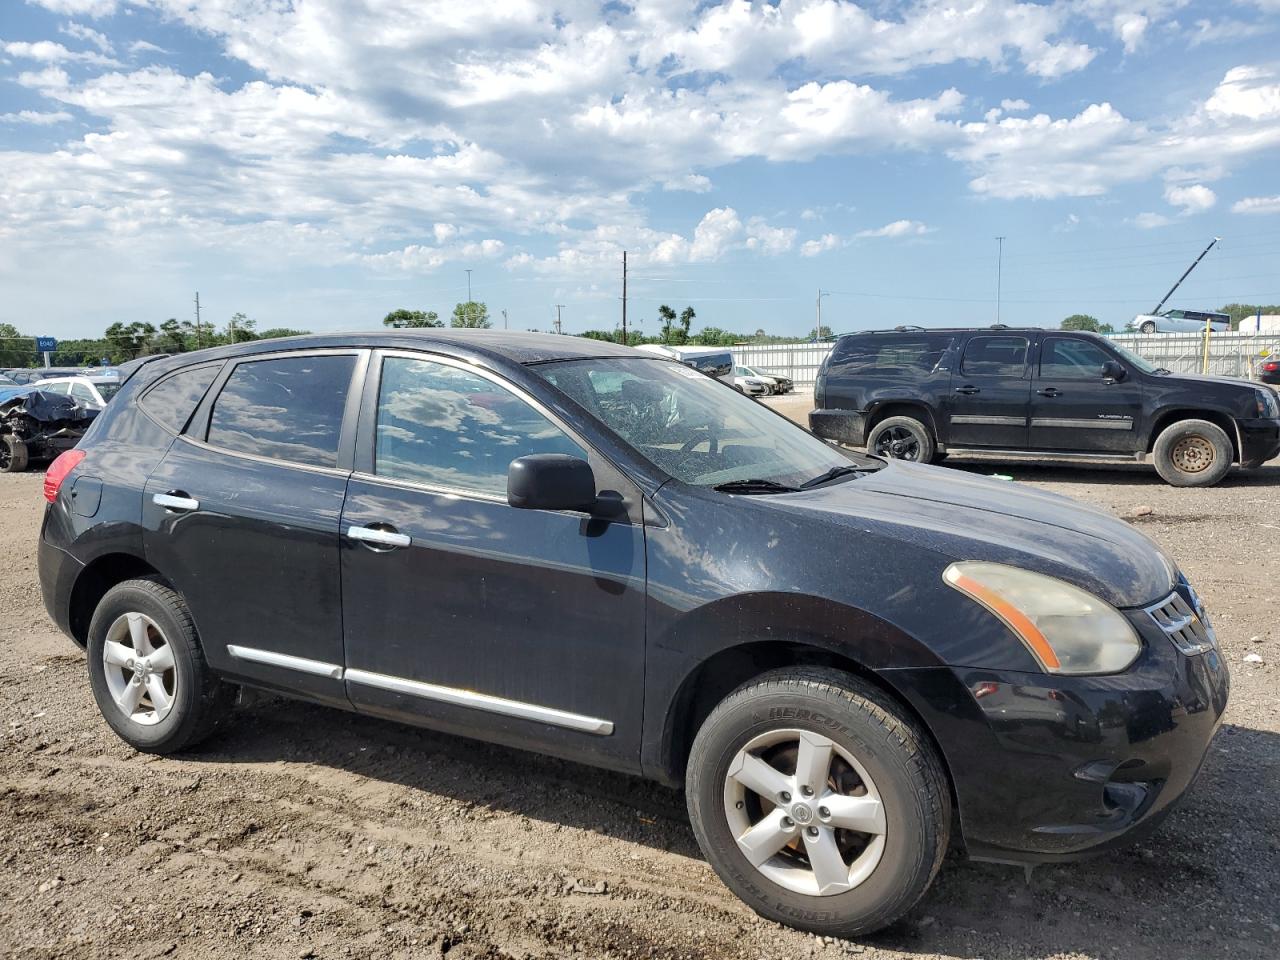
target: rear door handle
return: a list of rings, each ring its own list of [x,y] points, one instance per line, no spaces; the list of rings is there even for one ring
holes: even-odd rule
[[[384,524],[380,526],[350,526],[347,530],[347,538],[380,547],[406,547],[411,545],[411,536],[397,532],[394,528]]]
[[[181,512],[189,512],[198,510],[200,506],[199,501],[191,498],[181,491],[171,491],[167,493],[153,495],[153,502],[163,507],[167,510]]]
[[[1038,395],[1051,398],[1057,397],[1062,395],[1062,392],[1056,388],[1045,388],[1037,391]]]
[[[970,385],[960,387],[956,387],[955,392],[959,394],[968,395],[979,394],[981,389]]]

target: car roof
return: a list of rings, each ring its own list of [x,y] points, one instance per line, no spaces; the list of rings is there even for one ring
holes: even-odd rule
[[[1092,331],[1074,330],[1066,330],[1029,326],[1017,327],[1002,325],[992,325],[979,327],[937,327],[903,326],[887,329],[859,331],[840,335],[838,339],[849,337],[897,335],[977,333],[1022,333],[1057,334],[1066,333],[1097,337],[1102,336]]]
[[[494,361],[533,364],[564,360],[595,358],[635,358],[646,356],[627,346],[578,336],[488,329],[443,329],[431,328],[338,332],[253,341],[169,356],[144,367],[158,376],[171,370],[199,362],[305,349],[369,348],[427,350],[492,365]]]

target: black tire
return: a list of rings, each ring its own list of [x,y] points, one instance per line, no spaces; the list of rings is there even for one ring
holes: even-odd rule
[[[25,471],[28,467],[29,461],[28,449],[25,442],[12,434],[7,434],[0,438],[0,472],[16,473]]]
[[[1140,332],[1144,334],[1152,334],[1156,332],[1156,325],[1154,321],[1144,321],[1139,328]]]
[[[1156,439],[1153,450],[1153,460],[1158,474],[1170,485],[1181,487],[1200,487],[1214,485],[1226,476],[1234,458],[1233,446],[1226,432],[1212,422],[1195,419],[1176,422],[1165,428]]]
[[[92,690],[103,717],[119,737],[142,753],[169,754],[188,749],[208,737],[234,706],[236,687],[221,680],[207,664],[190,614],[181,596],[169,587],[152,579],[135,579],[118,584],[105,594],[91,618],[87,647],[88,669]],[[131,613],[141,614],[155,623],[166,645],[172,648],[173,672],[173,703],[166,716],[154,723],[142,723],[126,715],[112,697],[103,656],[109,630],[123,617]]]
[[[765,674],[732,693],[713,710],[696,735],[686,772],[687,802],[693,828],[707,860],[730,889],[762,917],[818,934],[842,937],[864,935],[888,926],[911,909],[929,888],[948,847],[952,811],[948,781],[930,741],[902,709],[881,692],[853,675],[832,669],[796,667]],[[783,730],[809,731],[827,739],[857,759],[878,789],[886,823],[879,859],[867,876],[850,889],[829,895],[807,894],[784,887],[752,865],[735,840],[728,797],[728,772],[744,745]],[[786,846],[774,856],[795,857]]]
[[[936,446],[931,430],[924,424],[915,418],[904,416],[888,417],[874,426],[867,438],[867,452],[888,458],[923,463],[933,462]]]

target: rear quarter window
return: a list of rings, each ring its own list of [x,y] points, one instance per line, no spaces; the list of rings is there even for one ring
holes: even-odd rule
[[[953,337],[941,335],[926,335],[902,337],[885,337],[872,335],[848,337],[838,343],[832,362],[842,375],[885,375],[918,376],[930,373],[938,367],[953,341]]]

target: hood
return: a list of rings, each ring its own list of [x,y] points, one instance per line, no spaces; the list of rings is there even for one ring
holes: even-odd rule
[[[945,561],[980,560],[1006,563],[1064,579],[1101,597],[1116,607],[1142,606],[1167,596],[1173,586],[1176,568],[1153,541],[1126,523],[1102,511],[1064,497],[1027,488],[1015,482],[989,479],[951,469],[891,461],[878,472],[797,494],[759,498],[759,502],[780,509],[812,515],[826,523],[838,523],[884,539],[906,540],[939,554]]]

